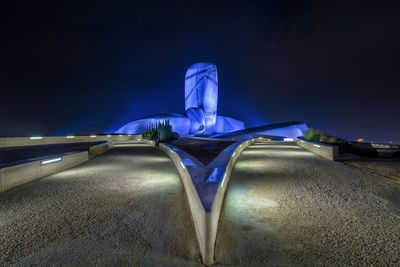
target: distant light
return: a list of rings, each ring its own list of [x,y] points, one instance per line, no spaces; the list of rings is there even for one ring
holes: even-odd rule
[[[315,147],[320,147],[320,145],[314,144]]]
[[[359,138],[358,137],[357,142],[364,142],[364,139],[363,138]]]
[[[31,141],[32,140],[42,139],[44,137],[30,137]]]
[[[57,162],[62,160],[62,157],[59,157],[55,158],[47,160],[42,161],[41,164],[43,165],[51,163]]]
[[[224,183],[226,176],[226,171],[223,177],[222,183],[221,184],[221,188],[223,188]]]
[[[97,136],[95,135],[91,135],[90,138],[95,138]]]
[[[300,142],[304,143],[303,139],[302,141],[301,139]]]
[[[284,138],[284,141],[294,141],[294,139],[292,138]]]
[[[185,169],[185,167],[182,161],[180,163],[183,169]]]
[[[75,138],[75,136],[66,136],[66,138],[71,139],[71,138]]]

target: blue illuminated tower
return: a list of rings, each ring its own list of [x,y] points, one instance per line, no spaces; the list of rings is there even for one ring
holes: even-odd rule
[[[186,73],[185,80],[185,113],[191,122],[190,133],[196,135],[211,135],[214,133],[217,116],[218,88],[217,68],[215,64],[209,63],[197,63],[190,66]]]

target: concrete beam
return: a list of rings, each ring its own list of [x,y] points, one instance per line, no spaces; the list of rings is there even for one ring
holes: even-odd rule
[[[107,141],[107,142],[96,145],[89,147],[89,155],[93,155],[94,156],[100,155],[106,152],[112,148],[112,141]]]
[[[178,154],[169,147],[161,143],[159,145],[159,149],[165,153],[174,163],[181,177],[185,190],[195,229],[198,242],[202,256],[203,264],[208,265],[214,263],[214,251],[219,219],[223,202],[233,168],[242,151],[257,140],[267,140],[261,137],[248,140],[241,143],[232,154],[229,162],[226,167],[223,180],[219,186],[213,201],[211,212],[207,212],[204,208],[188,171]]]
[[[318,142],[313,142],[302,139],[299,138],[296,142],[298,146],[299,145],[307,150],[312,152],[326,159],[334,161],[338,159],[339,155],[339,150],[337,146],[335,145],[331,145]]]
[[[59,171],[76,166],[83,162],[88,160],[88,153],[86,150],[85,152],[73,153],[61,155],[62,160],[53,163],[47,164],[41,164],[46,160],[38,160],[0,169],[0,178],[1,182],[0,193],[15,187],[32,181]],[[51,158],[58,158],[56,156]]]
[[[74,143],[87,142],[109,141],[116,142],[122,142],[132,140],[137,140],[141,138],[141,135],[93,135],[91,136],[68,136],[46,137],[8,137],[0,138],[0,147],[8,147],[31,146],[43,145],[56,144]]]

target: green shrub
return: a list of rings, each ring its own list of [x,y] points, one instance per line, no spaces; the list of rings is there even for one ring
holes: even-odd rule
[[[321,131],[310,128],[305,134],[305,137],[304,138],[309,141],[319,141],[320,137],[320,135]]]
[[[150,140],[158,141],[162,142],[179,138],[179,134],[173,131],[172,125],[170,124],[170,120],[167,118],[163,120],[165,121],[161,121],[155,124],[151,124],[147,126],[146,131],[142,133],[142,138]]]
[[[310,128],[305,134],[305,139],[311,141],[315,141],[323,143],[332,144],[336,144],[336,145],[344,143],[346,143],[346,141],[337,137],[330,135],[322,131]]]
[[[374,157],[378,154],[376,150],[367,144],[352,143],[338,137],[333,136],[326,133],[322,131],[310,128],[305,134],[305,139],[311,141],[315,141],[328,144],[337,145],[339,149],[339,153],[353,153],[362,156],[370,157]]]

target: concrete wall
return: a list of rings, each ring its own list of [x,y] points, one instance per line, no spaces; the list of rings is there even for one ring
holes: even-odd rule
[[[106,152],[112,148],[112,141],[107,141],[107,142],[92,146],[89,149],[89,155],[93,156],[100,155]]]
[[[0,138],[0,147],[8,147],[29,146],[56,144],[70,143],[89,142],[108,141],[117,142],[121,142],[140,139],[142,137],[139,135],[97,135],[95,136],[73,136],[73,139],[71,136],[43,137],[39,139],[32,137],[4,137]]]
[[[88,152],[86,151],[84,152],[65,154],[62,155],[62,160],[52,163],[46,164],[44,165],[40,163],[45,160],[40,160],[34,161],[0,169],[0,193],[10,189],[37,179],[68,168],[75,166],[83,162],[88,160]],[[50,158],[58,158],[56,156]]]
[[[324,158],[331,160],[337,160],[339,156],[339,151],[338,147],[334,145],[330,145],[317,142],[313,142],[302,139],[298,139],[296,142],[298,145]]]
[[[207,265],[214,263],[214,251],[219,219],[223,202],[233,168],[242,151],[257,140],[268,140],[260,137],[242,142],[235,150],[231,157],[224,174],[224,178],[219,186],[213,202],[211,212],[206,212],[203,206],[187,169],[183,167],[184,165],[177,153],[176,153],[167,146],[161,143],[158,147],[171,158],[177,168],[183,182],[191,213],[193,222],[194,222],[197,238],[202,255],[203,263]]]
[[[117,146],[121,146],[135,144],[146,144],[150,146],[156,146],[155,143],[156,142],[152,140],[140,139],[134,139],[136,140],[132,140],[123,142],[118,142]]]

